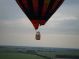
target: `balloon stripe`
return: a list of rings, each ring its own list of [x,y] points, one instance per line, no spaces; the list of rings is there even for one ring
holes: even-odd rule
[[[35,29],[38,29],[39,25],[39,22],[38,24],[39,20],[33,19],[31,21]]]
[[[29,7],[28,4],[27,0],[22,0],[22,2],[27,9]]]
[[[44,0],[43,8],[42,13],[42,17],[45,16],[47,9],[49,5],[50,0]]]
[[[55,0],[54,4],[53,4],[51,9],[50,12],[54,10],[56,10],[54,9],[58,6],[60,5],[58,5],[61,0]]]
[[[32,0],[33,5],[33,9],[36,15],[38,12],[38,0]]]

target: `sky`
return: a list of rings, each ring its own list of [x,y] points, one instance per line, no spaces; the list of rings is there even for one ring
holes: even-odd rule
[[[16,0],[0,0],[0,45],[4,45],[19,46],[32,46],[36,47],[34,46],[41,47],[55,47],[59,48],[57,47],[62,48],[79,48],[79,0],[65,0],[63,4],[61,6],[49,20],[45,25],[40,27],[38,30],[40,31],[41,35],[41,40],[39,40],[39,41],[35,39],[35,36],[36,32],[32,24],[25,14],[22,11],[15,1]]]

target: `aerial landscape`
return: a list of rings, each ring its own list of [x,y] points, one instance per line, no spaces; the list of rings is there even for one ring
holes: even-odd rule
[[[0,59],[79,59],[79,0],[0,0]]]
[[[60,58],[65,59],[79,59],[79,49],[74,49],[62,48],[58,48],[44,47],[32,47],[18,46],[0,46],[0,59],[62,59]]]

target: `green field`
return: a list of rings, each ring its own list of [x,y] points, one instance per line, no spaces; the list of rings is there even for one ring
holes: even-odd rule
[[[75,58],[79,59],[79,49],[71,49],[57,48],[50,48],[36,47],[26,47],[18,46],[20,47],[16,46],[0,46],[0,59],[53,59],[62,58],[66,58],[77,59]]]
[[[28,54],[16,53],[0,53],[0,59],[46,59],[42,57],[36,55]]]

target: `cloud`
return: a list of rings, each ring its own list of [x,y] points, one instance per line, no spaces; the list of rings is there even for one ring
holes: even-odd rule
[[[78,28],[79,24],[79,20],[75,17],[66,17],[68,18],[63,18],[63,20],[59,20],[55,19],[56,21],[53,22],[52,20],[51,24],[50,22],[48,26],[48,23],[46,26],[48,27],[43,27],[45,28],[44,31],[48,32],[50,34],[66,34],[73,35],[74,33],[74,35],[78,34],[79,36],[79,26]]]
[[[25,18],[24,19],[20,19],[12,20],[0,20],[0,33],[3,33],[1,34],[0,35],[4,34],[2,35],[4,36],[5,35],[13,35],[11,34],[16,35],[26,35],[33,34],[33,33],[35,30],[32,24],[29,19]],[[7,34],[7,33],[8,33],[9,34]]]
[[[71,15],[76,17],[79,18],[79,10],[78,12],[79,8],[79,0],[68,0],[70,1],[66,0],[65,1],[63,4],[64,4],[62,7],[63,12],[64,10],[65,15],[70,16]]]
[[[10,20],[14,19],[15,21],[16,17],[18,20],[18,18],[22,18],[26,17],[24,13],[22,11],[18,5],[15,0],[0,0],[0,20],[7,20],[5,19]]]

